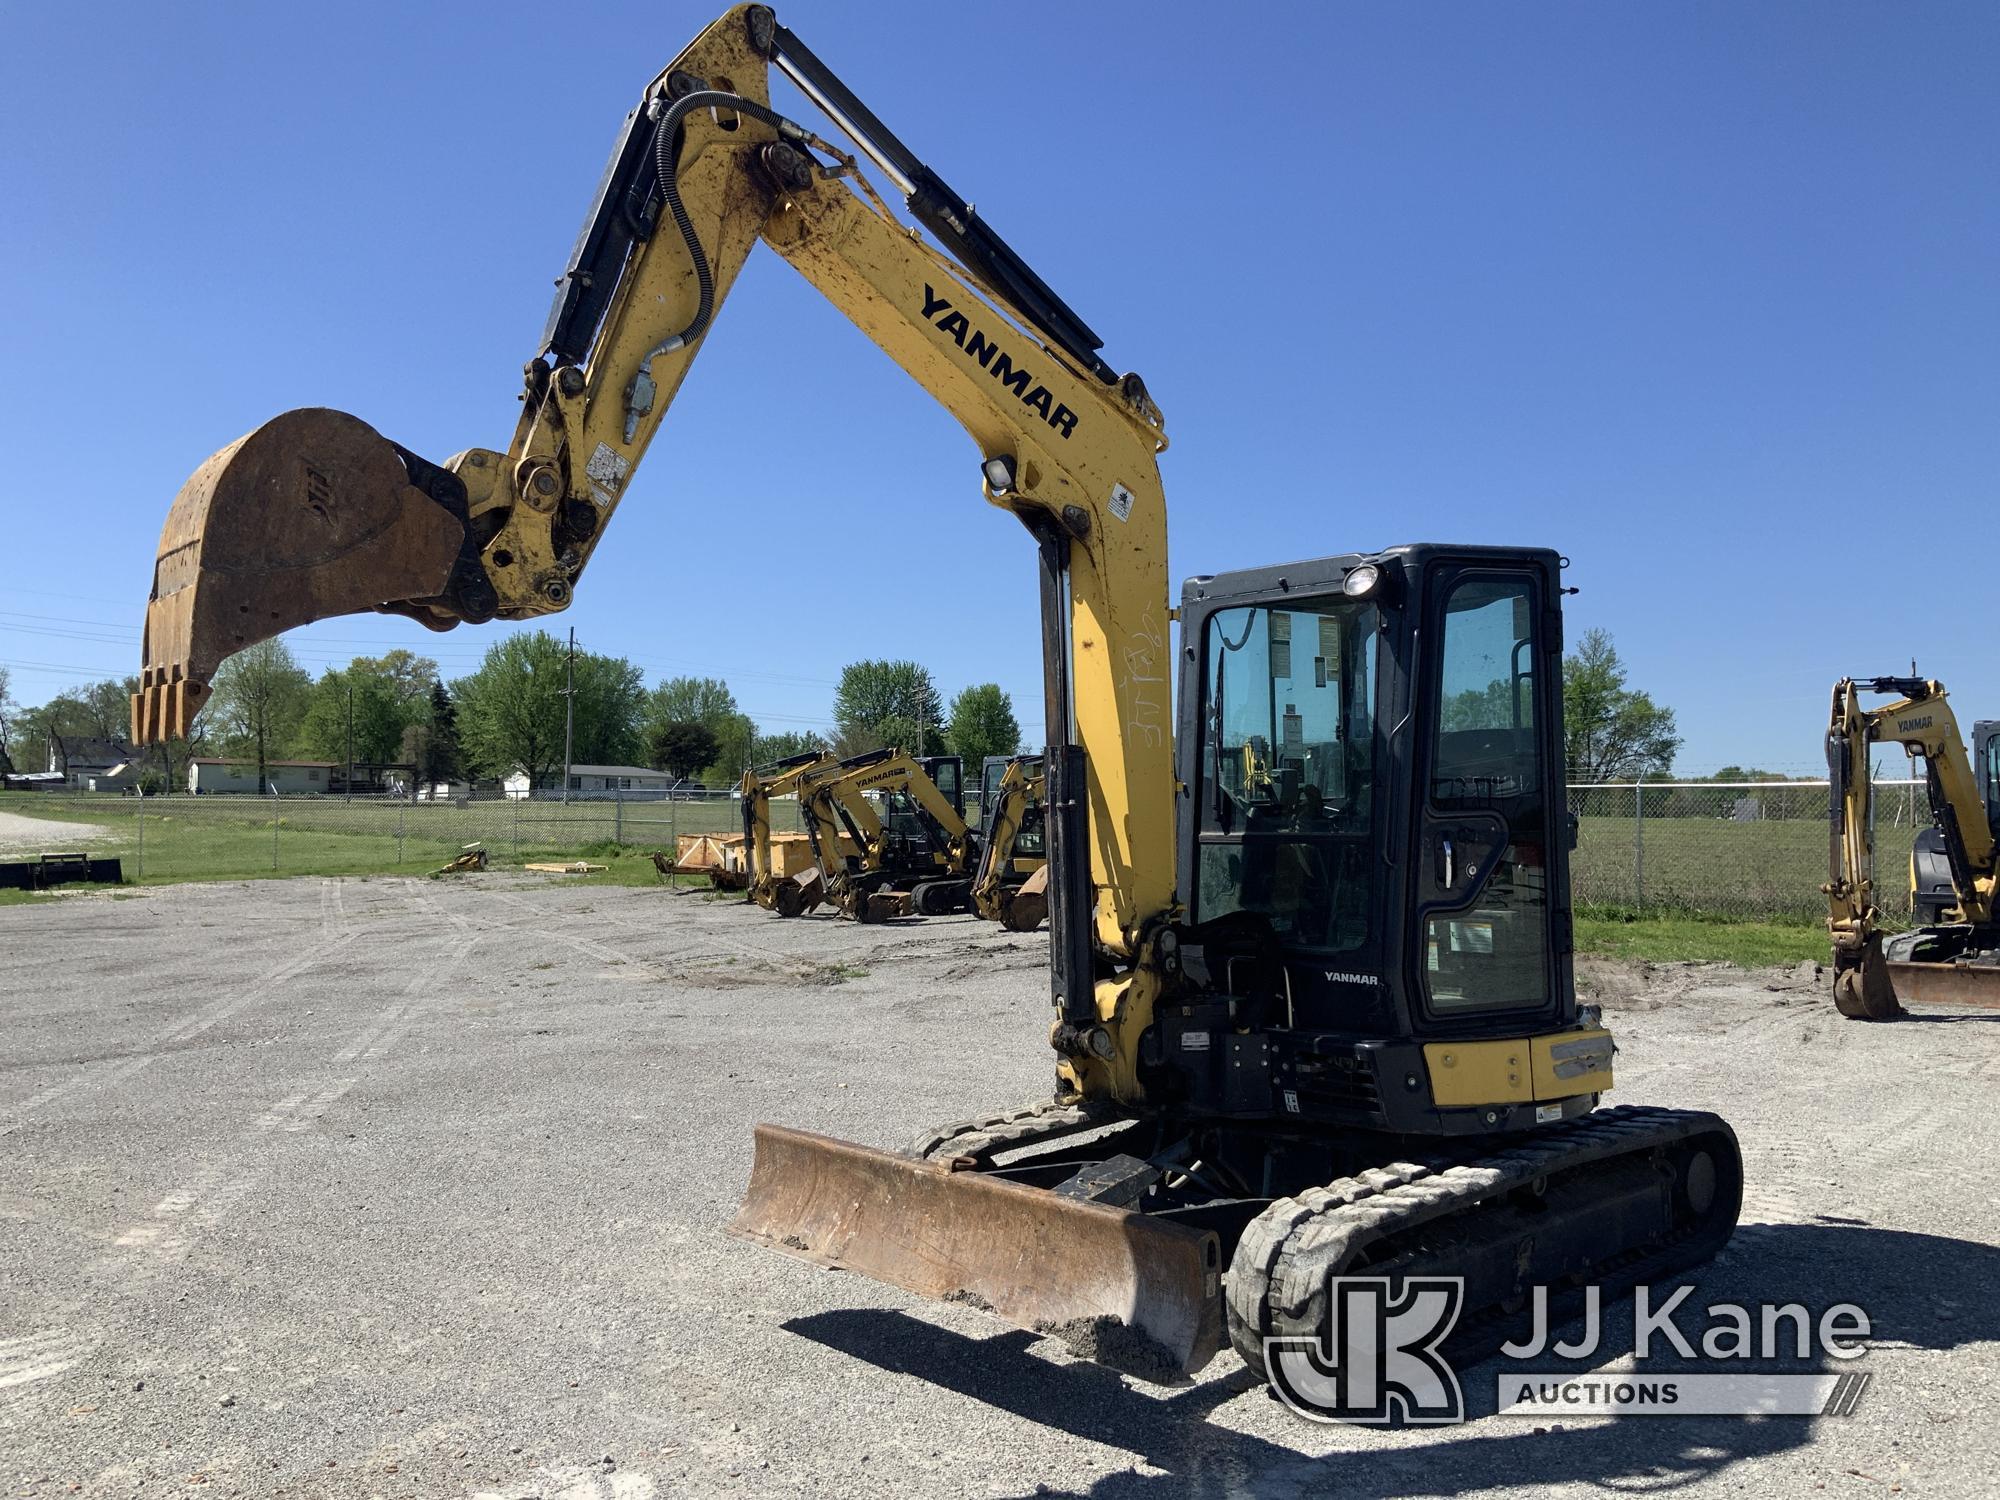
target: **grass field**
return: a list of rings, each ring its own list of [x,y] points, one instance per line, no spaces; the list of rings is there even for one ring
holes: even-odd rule
[[[618,804],[482,802],[466,806],[298,799],[206,798],[59,798],[36,794],[0,795],[0,811],[49,822],[48,849],[74,847],[121,857],[127,881],[154,884],[204,880],[423,871],[439,867],[469,843],[483,842],[496,865],[531,859],[623,851],[653,876],[648,850],[673,850],[681,832],[732,832],[740,827],[740,804],[732,802]],[[778,802],[771,809],[774,829],[796,828],[796,803]]]
[[[1801,921],[1823,919],[1828,862],[1828,825],[1821,819],[1774,819],[1741,823],[1718,817],[1652,818],[1639,827],[1631,817],[1584,817],[1580,821],[1578,846],[1572,855],[1572,887],[1578,906],[1605,905],[1670,916],[1712,916]],[[1878,825],[1875,838],[1878,899],[1886,913],[1907,912],[1908,866],[1913,833],[1910,827]]]
[[[673,848],[678,833],[736,831],[741,805],[731,802],[626,804],[481,802],[462,808],[445,805],[293,799],[273,803],[251,798],[61,798],[19,793],[0,795],[0,810],[48,821],[50,849],[72,845],[121,857],[128,882],[152,884],[294,876],[429,872],[471,843],[483,841],[496,868],[559,855],[608,864],[603,873],[567,879],[599,884],[652,884],[659,878],[646,854]],[[1717,960],[1757,966],[1824,957],[1825,825],[1815,820],[1650,819],[1643,828],[1643,905],[1635,900],[1635,865],[1641,832],[1629,818],[1586,817],[1573,859],[1578,951],[1653,961]],[[1878,861],[1892,910],[1911,835],[1908,828],[1878,828]],[[774,828],[797,828],[796,802],[773,804]],[[85,841],[58,830],[99,829]]]
[[[1652,962],[1720,961],[1748,968],[1794,965],[1803,959],[1828,962],[1829,940],[1824,924],[1638,915],[1588,909],[1578,912],[1574,928],[1579,953]]]

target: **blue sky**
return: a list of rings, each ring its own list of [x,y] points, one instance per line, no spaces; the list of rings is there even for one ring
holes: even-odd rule
[[[1950,685],[1964,718],[2000,715],[1992,588],[2000,430],[2000,10],[1978,4],[1557,6],[819,3],[780,6],[788,23],[1105,335],[1110,363],[1142,372],[1167,415],[1173,576],[1427,539],[1553,544],[1573,559],[1570,630],[1610,629],[1637,683],[1679,712],[1686,772],[1737,762],[1810,771],[1833,677],[1918,666]],[[0,570],[0,652],[25,703],[75,682],[132,671],[160,521],[177,486],[207,453],[292,405],[340,406],[428,456],[508,442],[519,375],[622,112],[713,11],[654,4],[10,7],[0,73],[14,123],[0,155],[0,317],[14,358],[0,428],[11,471]],[[1041,735],[1033,552],[1015,522],[980,501],[974,449],[948,418],[773,256],[755,258],[558,629],[662,675],[721,674],[766,728],[823,725],[840,665],[862,655],[916,655],[945,689],[997,679]],[[494,635],[357,615],[289,638],[310,667],[404,644],[467,671]]]

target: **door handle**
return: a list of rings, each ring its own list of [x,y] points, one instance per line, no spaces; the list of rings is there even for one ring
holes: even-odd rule
[[[1448,891],[1456,885],[1456,872],[1455,851],[1452,838],[1447,835],[1440,837],[1441,877],[1442,887]]]

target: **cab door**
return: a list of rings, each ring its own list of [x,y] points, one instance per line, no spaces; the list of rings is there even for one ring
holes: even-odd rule
[[[1548,606],[1554,583],[1544,570],[1438,563],[1426,578],[1426,664],[1419,706],[1418,807],[1415,871],[1416,997],[1432,1020],[1553,1010],[1564,1002],[1564,969],[1556,960],[1569,947],[1566,863],[1554,833],[1563,814],[1559,723],[1559,617]]]

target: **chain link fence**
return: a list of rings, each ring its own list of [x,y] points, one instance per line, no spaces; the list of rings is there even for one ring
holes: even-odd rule
[[[1790,920],[1824,919],[1827,905],[1819,887],[1828,879],[1829,786],[1825,781],[1592,784],[1569,786],[1569,809],[1577,817],[1578,841],[1571,858],[1573,898],[1579,907],[1606,907],[1649,914]],[[1908,910],[1907,870],[1914,834],[1932,821],[1922,780],[1877,780],[1874,785],[1876,896],[1885,914]]]
[[[399,798],[219,795],[139,797],[37,792],[0,794],[0,859],[60,851],[119,856],[127,879],[147,882],[435,869],[474,843],[483,843],[493,860],[584,856],[618,847],[673,853],[680,833],[740,833],[742,802],[727,793],[707,798],[627,798],[563,802],[536,798],[415,802]],[[796,800],[777,800],[770,806],[773,831],[800,830]]]
[[[47,792],[0,794],[0,859],[66,850],[120,856],[128,879],[159,881],[434,869],[478,841],[496,861],[584,856],[613,847],[673,852],[680,834],[740,832],[741,802],[730,796],[551,801],[538,798],[415,802],[399,799],[227,796],[106,796]],[[1587,784],[1568,788],[1579,837],[1572,859],[1573,894],[1578,907],[1727,918],[1812,920],[1825,916],[1820,886],[1827,877],[1828,786],[1822,782]],[[1877,780],[1874,803],[1878,899],[1887,913],[1905,909],[1911,839],[1931,821],[1922,781]],[[800,831],[797,800],[780,798],[770,807],[773,831]]]

